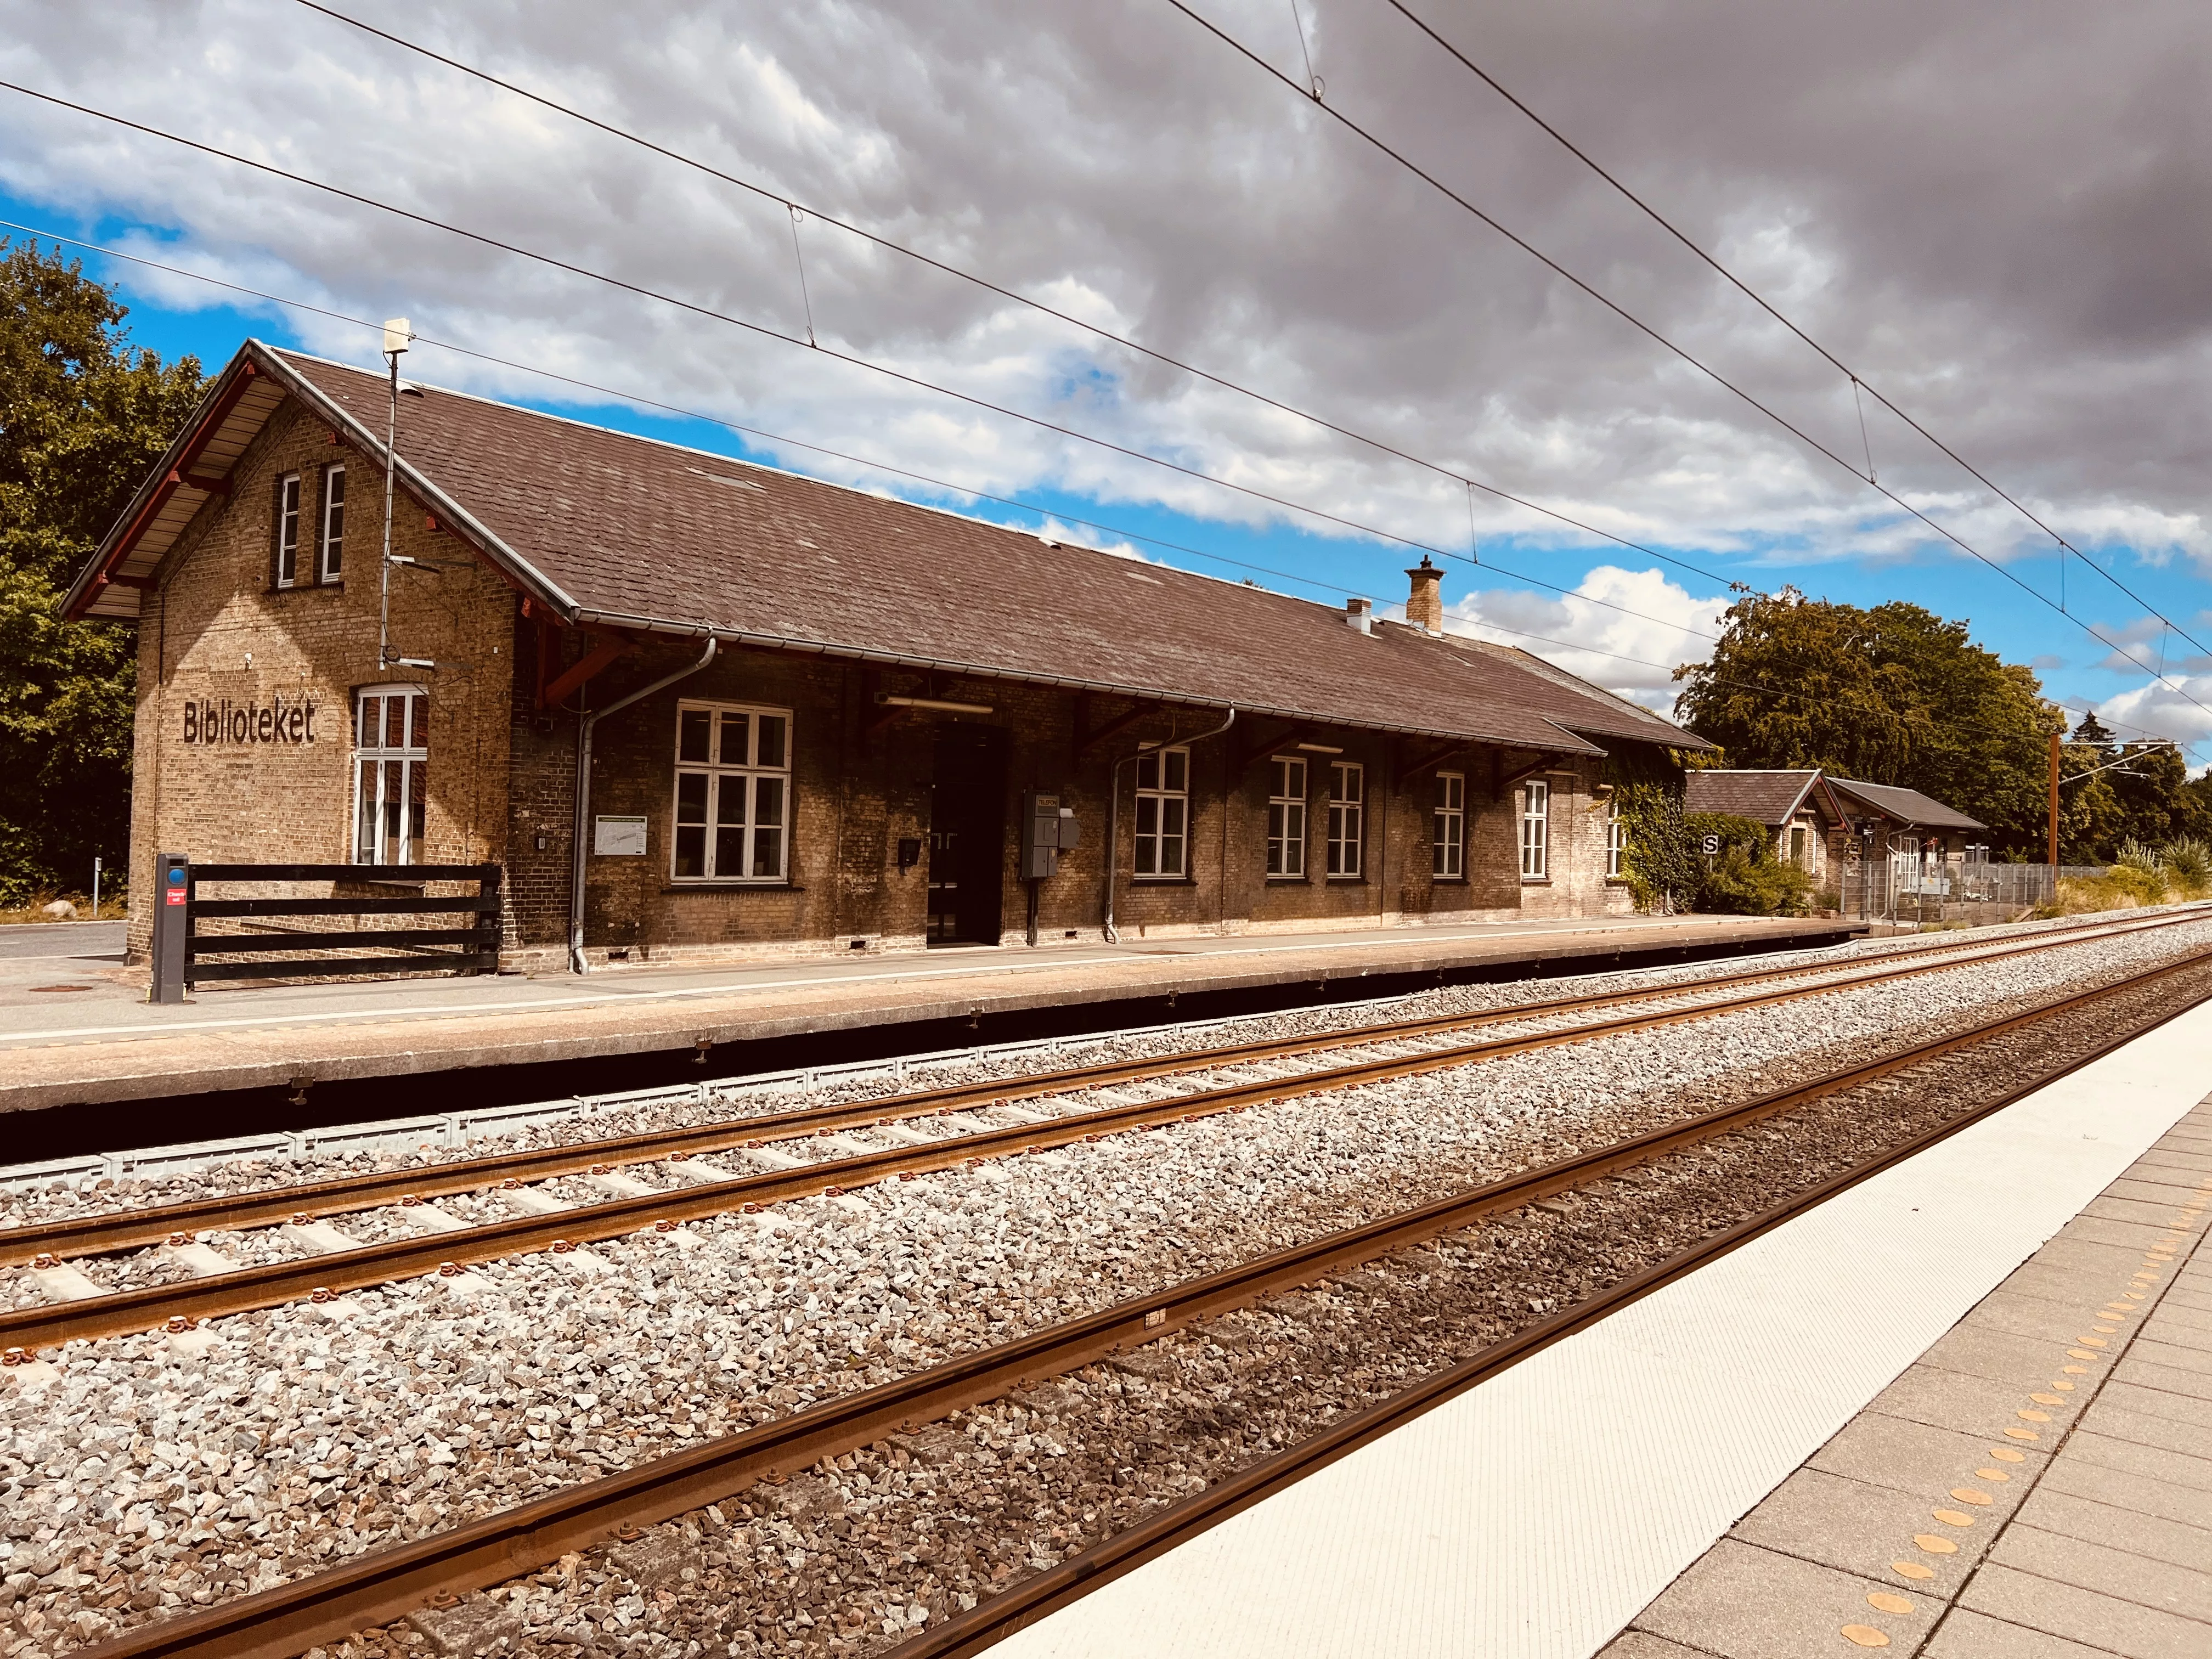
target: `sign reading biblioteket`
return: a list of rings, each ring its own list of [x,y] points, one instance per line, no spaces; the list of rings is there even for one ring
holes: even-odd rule
[[[315,720],[323,706],[308,696],[289,698],[278,692],[267,704],[257,702],[235,702],[228,699],[189,700],[183,708],[183,739],[185,744],[206,746],[284,745],[312,744],[317,741]]]

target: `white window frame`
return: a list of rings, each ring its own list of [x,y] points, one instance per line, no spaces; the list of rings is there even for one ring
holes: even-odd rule
[[[671,882],[685,885],[782,885],[789,881],[793,797],[792,769],[795,726],[788,708],[688,699],[678,702],[669,837]],[[700,729],[690,717],[705,716],[705,757],[685,753],[686,733]],[[771,759],[763,760],[766,721],[780,721],[780,748],[765,746]],[[743,720],[743,733],[734,758],[725,758],[732,721]],[[686,873],[684,866],[696,839],[698,867]],[[735,872],[722,870],[725,857],[734,851]],[[696,795],[699,817],[685,817],[693,804],[686,795]],[[763,797],[774,803],[773,811],[763,810]],[[687,792],[686,779],[698,781]]]
[[[1628,842],[1627,821],[1622,814],[1618,795],[1608,798],[1607,817],[1607,879],[1611,880],[1625,879],[1625,855]]]
[[[298,558],[302,500],[303,477],[299,472],[289,472],[278,478],[276,534],[276,585],[281,588],[290,588],[298,583]]]
[[[1326,874],[1328,880],[1357,881],[1364,878],[1364,770],[1363,763],[1332,760],[1329,769]]]
[[[1190,839],[1189,800],[1189,750],[1182,747],[1166,747],[1146,751],[1136,761],[1132,877],[1134,881],[1167,881],[1188,878]]]
[[[331,463],[322,468],[320,493],[318,501],[316,548],[316,580],[320,583],[334,583],[343,580],[344,528],[344,507],[343,493],[346,468],[344,463]],[[339,497],[334,503],[332,498],[334,483]]]
[[[1432,879],[1453,881],[1465,880],[1465,774],[1458,771],[1441,770],[1436,773],[1435,799],[1432,811]]]
[[[427,808],[428,688],[417,684],[391,683],[358,688],[354,697],[351,808],[351,863],[372,866],[404,866],[416,862]],[[387,699],[406,698],[399,745],[391,744]],[[367,710],[372,699],[377,704],[374,732],[368,730]]]
[[[1276,880],[1304,880],[1306,875],[1309,788],[1308,763],[1303,756],[1273,756],[1269,761],[1269,789],[1267,823],[1267,878]]]
[[[1545,780],[1528,780],[1520,786],[1522,804],[1520,833],[1521,878],[1525,882],[1548,882],[1548,825],[1551,785]]]

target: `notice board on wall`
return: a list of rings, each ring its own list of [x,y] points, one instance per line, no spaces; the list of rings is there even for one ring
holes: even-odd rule
[[[642,816],[598,816],[594,817],[593,853],[602,856],[644,856],[647,850],[647,818]]]

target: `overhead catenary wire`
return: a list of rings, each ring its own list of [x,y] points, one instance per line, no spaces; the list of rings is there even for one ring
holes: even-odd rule
[[[1348,131],[1417,178],[1605,309],[1881,495],[1915,520],[2033,599],[2084,629],[2100,644],[2111,644],[2044,593],[1889,488],[1867,477],[1836,451],[1516,232],[1335,106],[1315,97],[1314,105]],[[1285,88],[1310,97],[1293,79],[1231,33],[1180,0],[1164,0],[1168,5],[1193,21]],[[2178,696],[2211,715],[2212,708],[2170,679],[2156,677]]]
[[[1509,490],[1271,395],[941,259],[900,241],[629,131],[461,60],[312,0],[295,0],[304,8],[710,178],[806,216],[867,242],[1188,375],[1526,511],[1710,580],[1725,583],[1729,578],[1670,553],[1631,541]]]
[[[446,54],[318,3],[319,0],[298,0],[298,3],[333,21],[373,36],[420,57],[433,61],[581,124],[651,152],[678,164],[785,206],[793,216],[794,253],[797,256],[796,220],[801,212],[811,214],[824,222],[885,250],[896,252],[1007,300],[1114,343],[1115,344],[1244,397],[1422,468],[1459,480],[1469,492],[1469,505],[1472,507],[1472,492],[1480,489],[1493,497],[1528,511],[1538,513],[1586,534],[1600,538],[1645,556],[1695,573],[1711,580],[1725,581],[1728,580],[1718,574],[1659,550],[1628,540],[1491,484],[1413,453],[1389,443],[1372,437],[1213,373],[1176,356],[1150,347],[1089,320],[1081,319],[990,280],[933,257],[876,232],[860,227],[854,222],[799,203],[793,198],[755,181],[744,179],[626,130],[449,55]],[[1785,317],[1784,318],[1670,225],[1547,124],[1543,123],[1540,118],[1476,65],[1451,46],[1404,6],[1392,0],[1393,5],[1526,114],[1687,245],[1721,273],[1755,300],[1786,326],[1791,330],[1792,332],[1799,334],[1802,337],[1847,374],[1851,371],[1807,336]],[[1948,530],[1879,484],[1878,474],[1871,459],[1870,442],[1868,441],[1863,410],[1859,414],[1863,451],[1866,459],[1866,473],[1859,475],[1856,469],[1850,469],[1841,459],[1754,399],[1748,399],[1747,395],[1729,386],[1731,391],[1737,391],[1737,396],[1746,396],[1748,401],[1832,459],[1852,471],[1855,476],[1863,476],[1866,483],[1878,489],[1893,503],[2018,586],[2033,596],[2043,600],[2042,595]],[[1314,75],[1302,16],[1300,16],[1294,0],[1291,0],[1292,16],[1308,70],[1309,84],[1304,90],[1318,104],[1325,98],[1325,82],[1317,76]],[[2061,568],[2062,599],[2057,609],[2069,620],[2074,621],[2096,642],[2118,650],[2118,647],[2099,633],[2093,625],[2074,617],[2063,602],[2063,558],[2062,554],[2062,568]],[[1471,552],[1467,556],[1460,556],[1447,550],[1426,548],[1417,542],[1406,541],[1404,544],[1425,551],[1435,551],[1446,558],[1462,558],[1464,562],[1481,563],[1479,556],[1472,549],[1473,537],[1470,537]],[[2161,672],[2154,676],[2182,698],[2212,714],[2212,708],[2208,708],[2184,687],[2166,678]],[[1571,593],[1574,591],[1531,577],[1522,576],[1497,566],[1494,560],[1490,562],[1501,573],[1561,593]],[[2110,573],[2090,562],[2123,592],[2136,604],[2151,607]],[[1910,423],[1914,424],[1917,430],[1917,422],[1910,422],[1910,418],[1894,410],[1894,405],[1873,387],[1866,388],[1885,405],[1905,418]],[[1604,303],[1612,304],[1556,264],[1553,268],[1584,288]],[[1176,8],[1212,29],[1206,21],[1180,4]],[[810,342],[813,339],[811,300],[807,304]],[[1623,611],[1625,615],[1641,615],[1608,604],[1607,608]],[[1662,340],[1670,348],[1686,358],[1688,355]],[[1545,257],[1532,247],[1527,250],[1541,259]],[[1484,216],[1499,232],[1511,235]],[[805,277],[801,261],[802,295],[805,292]],[[1855,395],[1858,386],[1857,377],[1852,374]],[[1699,362],[1698,368],[1711,375],[1712,372]],[[1341,121],[1344,118],[1339,112],[1329,111]],[[1980,475],[1970,466],[1966,469],[1978,478]],[[1462,203],[1465,206],[1468,206],[1470,211],[1476,211],[1470,204]],[[1273,72],[1271,66],[1261,65]],[[1308,510],[1294,507],[1291,510]],[[1366,533],[1386,534],[1370,531]],[[1964,467],[1966,464],[1962,460],[1959,463]],[[1711,635],[1696,635],[1708,639]],[[1712,375],[1717,380],[1721,380],[1717,374]],[[1721,380],[1720,383],[1728,386],[1725,380]],[[1988,486],[1993,489],[1996,489],[1993,484]],[[1931,442],[1936,441],[1929,434]],[[1627,316],[1628,313],[1621,312],[1622,316]],[[1652,337],[1659,338],[1656,332]],[[1176,3],[1176,0],[1170,0],[1170,3]],[[1618,307],[1613,307],[1615,310],[1620,310]],[[1729,584],[1740,587],[1740,584]],[[1594,601],[1607,605],[1604,601]],[[2047,599],[2042,602],[2048,604]]]
[[[769,443],[795,447],[868,470],[891,474],[935,489],[1037,514],[1042,521],[1074,524],[1185,555],[1349,597],[1355,589],[1256,564],[1012,497],[1000,495],[877,459],[666,402],[641,392],[608,386],[550,368],[416,332],[413,341],[496,368],[527,374],[597,396],[713,426]],[[1,227],[313,315],[374,331],[383,325],[370,319],[33,226],[0,219]],[[1583,654],[1673,672],[1679,665],[1510,627],[1480,617],[1462,618],[1474,627]],[[1838,704],[1893,714],[1896,712],[1852,699],[1803,693],[1784,687],[1708,674],[1712,684],[1824,707]],[[1947,729],[2010,738],[2021,735],[2014,729],[1950,720]],[[1668,626],[1692,637],[1715,639],[1674,620],[1632,611],[1630,616]],[[2136,724],[2105,715],[2112,724],[2163,742],[2177,742]],[[1553,587],[1568,597],[1588,600],[1589,596]]]
[[[1856,396],[1862,388],[1913,431],[2057,544],[2062,550],[2062,597],[2059,608],[2063,611],[2063,556],[2069,551],[2082,556],[2091,568],[2155,618],[2173,627],[2202,652],[2209,649],[2172,623],[2110,571],[2100,567],[2055,528],[1874,386],[1836,354],[1737,276],[1705,248],[1550,123],[1400,0],[1386,0],[1392,8],[1696,257],[1850,380]],[[1868,481],[1875,482],[1869,449]]]

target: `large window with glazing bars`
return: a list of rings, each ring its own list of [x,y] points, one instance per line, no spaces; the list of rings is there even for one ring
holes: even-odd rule
[[[1267,808],[1267,875],[1277,878],[1304,878],[1306,870],[1307,806],[1308,774],[1306,760],[1295,757],[1273,757],[1269,763],[1270,790]]]
[[[1143,755],[1136,763],[1133,876],[1158,879],[1181,878],[1187,874],[1188,813],[1188,750],[1167,747]]]
[[[787,709],[687,702],[678,703],[672,875],[676,881],[781,882],[787,878],[790,806],[790,713]]]
[[[365,687],[356,695],[353,862],[366,865],[406,865],[418,860],[424,832],[428,754],[427,695],[421,686],[392,684]]]
[[[1617,794],[1608,798],[1607,813],[1607,879],[1620,880],[1626,878],[1625,858],[1628,842],[1628,824],[1622,814],[1620,799]]]
[[[1358,879],[1364,873],[1364,768],[1359,763],[1332,762],[1329,768],[1326,874],[1332,879]]]
[[[1548,812],[1550,785],[1544,781],[1532,780],[1522,784],[1520,843],[1522,878],[1526,881],[1548,880]]]
[[[1440,771],[1435,775],[1432,830],[1432,877],[1439,880],[1461,880],[1465,877],[1465,775],[1456,771]]]

